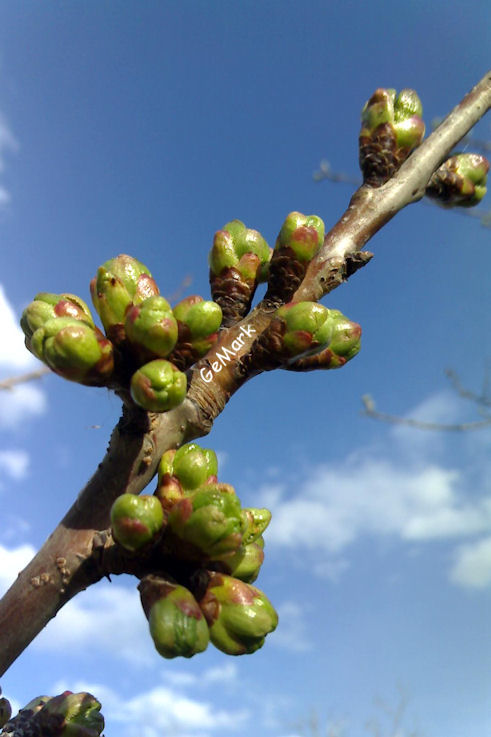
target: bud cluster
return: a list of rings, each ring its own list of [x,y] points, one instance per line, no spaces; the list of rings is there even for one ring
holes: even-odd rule
[[[397,94],[394,89],[378,88],[365,105],[361,113],[362,123],[359,139],[359,159],[365,185],[372,187],[379,187],[389,180],[411,153],[422,141],[426,129],[422,117],[422,106],[419,98],[414,90],[404,89]]]
[[[277,626],[277,615],[265,595],[250,584],[257,578],[264,557],[262,536],[272,516],[267,509],[243,508],[232,486],[217,481],[217,458],[213,451],[191,443],[176,450],[169,450],[163,456],[159,466],[157,487],[153,496],[137,496],[125,494],[116,499],[111,511],[112,532],[115,541],[134,555],[149,556],[171,571],[172,577],[150,574],[143,577],[139,586],[143,607],[149,622],[150,632],[159,653],[168,658],[179,656],[190,657],[206,648],[210,639],[216,647],[229,654],[250,653],[261,647],[267,634]]]
[[[232,220],[215,234],[213,245],[209,255],[210,273],[210,283],[213,300],[221,306],[223,313],[223,325],[228,326],[246,315],[249,310],[258,283],[266,280],[271,251],[267,243],[258,231],[248,228],[239,220]]]
[[[0,734],[6,737],[14,737],[18,735],[29,735],[36,736],[49,735],[49,737],[100,737],[104,727],[104,718],[100,712],[101,704],[89,693],[73,693],[68,690],[56,697],[40,696],[30,701],[16,716],[5,723]]]
[[[197,296],[188,297],[172,308],[162,295],[147,268],[133,257],[124,254],[103,263],[90,285],[92,299],[105,331],[105,336],[95,325],[88,306],[76,295],[39,293],[24,311],[21,321],[28,349],[55,372],[67,379],[93,386],[122,386],[129,389],[134,402],[146,410],[157,412],[168,411],[183,401],[187,388],[185,370],[206,353],[216,340],[222,317],[220,305]]]
[[[285,220],[277,238],[269,269],[268,284],[266,299],[273,302],[281,301],[288,302],[304,278],[307,267],[322,245],[324,240],[325,228],[323,220],[315,215],[305,215],[299,212],[291,212]]]
[[[464,207],[471,207],[480,203],[486,192],[487,176],[489,169],[489,162],[483,155],[472,153],[461,153],[453,156],[444,162],[431,177],[426,189],[426,194],[439,204],[445,207],[459,206]]]
[[[360,351],[361,329],[360,325],[347,319],[340,311],[327,308],[316,302],[301,301],[285,304],[277,310],[268,328],[253,344],[250,360],[254,365],[255,361],[266,370],[281,367],[291,370],[304,371],[318,368],[331,369],[342,367]]]

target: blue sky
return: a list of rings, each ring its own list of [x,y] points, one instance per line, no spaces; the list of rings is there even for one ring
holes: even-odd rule
[[[280,626],[254,656],[233,659],[211,649],[189,661],[167,662],[154,653],[133,581],[126,577],[94,587],[67,606],[1,681],[4,693],[20,704],[41,693],[88,688],[103,700],[107,737],[246,735],[252,730],[267,737],[300,737],[299,723],[315,711],[336,737],[363,737],[367,718],[385,718],[374,698],[397,706],[400,686],[407,696],[405,723],[396,736],[487,737],[490,731],[491,497],[489,451],[491,432],[444,435],[392,427],[360,417],[361,395],[370,392],[385,412],[447,422],[475,419],[475,412],[445,385],[444,368],[455,368],[466,385],[479,389],[490,354],[489,232],[475,220],[420,204],[400,213],[368,246],[377,254],[369,266],[324,301],[363,326],[362,353],[342,371],[302,375],[274,372],[253,379],[232,400],[203,444],[220,452],[221,480],[233,483],[245,505],[269,505],[275,515],[266,536],[266,560],[258,583],[280,611]],[[124,251],[148,265],[165,296],[171,298],[188,277],[193,281],[183,294],[208,294],[206,257],[215,231],[234,217],[261,231],[271,246],[287,212],[317,213],[333,225],[347,203],[351,188],[311,178],[322,157],[337,169],[356,176],[359,109],[377,86],[414,87],[422,97],[426,122],[449,111],[489,67],[491,13],[488,2],[477,0],[470,11],[458,2],[355,2],[225,1],[40,3],[17,0],[0,6],[0,272],[1,378],[33,368],[16,324],[22,310],[37,291],[74,292],[88,300],[88,284],[100,263]],[[119,410],[118,400],[106,392],[73,385],[53,376],[0,395],[0,588],[5,587],[57,523],[102,456]],[[479,138],[491,138],[489,119],[475,129]]]

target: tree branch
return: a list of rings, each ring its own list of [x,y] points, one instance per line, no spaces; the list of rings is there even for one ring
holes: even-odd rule
[[[19,576],[0,603],[0,676],[45,625],[73,595],[98,578],[83,564],[92,554],[97,532],[108,526],[110,508],[115,498],[124,492],[139,493],[151,481],[163,452],[199,436],[207,434],[228,400],[248,379],[261,371],[257,366],[246,371],[243,359],[249,352],[254,341],[269,325],[276,306],[263,301],[240,323],[222,331],[218,342],[209,353],[190,370],[188,395],[185,401],[173,411],[158,415],[127,407],[113,434],[106,456],[70,510],[33,560]],[[338,286],[349,274],[350,257],[361,250],[370,238],[403,207],[420,199],[433,172],[455,145],[487,111],[491,104],[491,71],[463,100],[431,136],[415,151],[392,179],[378,189],[363,186],[354,194],[346,212],[326,236],[323,247],[310,264],[303,281],[294,296],[294,300],[316,300]],[[226,348],[229,358],[222,360]]]

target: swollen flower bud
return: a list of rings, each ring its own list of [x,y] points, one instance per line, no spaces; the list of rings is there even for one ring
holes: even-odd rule
[[[75,320],[79,320],[94,328],[94,323],[89,309],[85,302],[76,295],[68,294],[39,293],[29,305],[24,309],[21,319],[21,326],[26,337],[26,341],[29,342],[34,332],[45,324],[49,320],[59,317],[69,317]]]
[[[169,511],[168,528],[177,539],[180,557],[186,557],[193,560],[212,559],[236,552],[242,544],[242,522],[240,501],[231,485],[214,483],[203,487],[176,502]]]
[[[50,717],[56,717],[60,720],[58,730],[55,734],[61,737],[99,737],[104,729],[104,718],[100,712],[101,706],[100,702],[89,693],[73,693],[68,690],[61,694],[50,699],[38,715],[40,722],[47,725],[50,723]],[[48,730],[44,734],[51,734]]]
[[[246,546],[256,541],[265,531],[271,520],[271,512],[265,508],[246,508],[242,510],[243,532],[242,544]]]
[[[113,537],[122,547],[133,552],[138,550],[154,540],[164,525],[164,516],[162,506],[157,497],[148,495],[137,495],[126,493],[119,496],[113,504],[110,512]]]
[[[126,335],[139,357],[145,361],[154,358],[163,358],[169,355],[177,342],[178,332],[177,322],[167,301],[159,295],[154,295],[138,304],[132,304],[126,313],[125,324]]]
[[[138,304],[151,296],[159,294],[159,290],[148,269],[140,262],[128,255],[122,254],[106,262],[99,268],[96,276],[91,282],[90,286],[93,303],[100,317],[107,335],[115,343],[120,343],[125,339],[124,324],[126,313],[132,303]]]
[[[56,317],[47,321],[33,333],[30,339],[26,344],[33,354],[45,363],[56,373],[66,379],[87,385],[100,386],[105,385],[113,370],[114,364],[112,344],[97,328],[93,328],[85,322],[71,317]]]
[[[233,220],[227,224],[215,234],[213,246],[209,256],[210,270],[210,282],[213,300],[219,304],[223,312],[223,325],[229,326],[245,315],[249,310],[257,284],[265,278],[266,266],[270,259],[271,249],[258,231],[248,228],[239,220]]]
[[[298,212],[291,212],[285,220],[278,236],[269,269],[267,299],[274,301],[280,300],[285,302],[289,301],[304,277],[308,264],[316,254],[323,243],[325,227],[321,218],[315,215],[304,215]]]
[[[259,537],[256,541],[240,547],[238,551],[233,555],[213,564],[212,567],[220,571],[224,571],[236,578],[247,583],[253,583],[256,579],[258,575],[264,559],[264,553],[263,549],[264,543],[263,538]]]
[[[218,468],[216,455],[214,451],[202,448],[195,443],[189,443],[176,450],[172,449],[165,452],[162,457],[158,469],[158,484],[155,494],[160,500],[165,510],[169,510],[175,502],[182,498],[186,492],[193,491],[206,484],[216,482],[216,476]]]
[[[276,628],[278,621],[278,616],[268,599],[260,590],[231,576],[219,573],[210,573],[210,578],[206,592],[199,603],[208,623],[212,643],[220,650],[230,655],[251,654],[263,646],[266,635]]]
[[[409,155],[422,141],[425,129],[422,119],[422,106],[418,96],[414,90],[404,89],[396,96],[396,90],[378,88],[362,109],[362,125],[359,138],[360,156],[360,164],[365,184],[372,187],[382,186],[394,173]]]
[[[131,395],[136,404],[146,410],[154,412],[162,412],[172,409],[181,403],[185,398],[187,387],[186,375],[178,370],[171,362],[161,359],[157,359],[146,364],[133,374],[130,386]]]
[[[476,205],[481,201],[486,192],[487,175],[489,171],[489,162],[483,155],[468,153],[470,154],[457,154],[446,160],[432,176],[426,189],[426,194],[444,207],[458,206],[469,207]]]
[[[209,642],[209,632],[206,620],[198,604],[191,593],[184,587],[150,575],[145,577],[138,586],[141,597],[142,605],[148,620],[150,632],[157,650],[164,658],[172,658],[180,656],[188,658],[205,650]]]
[[[173,308],[173,313],[178,325],[178,341],[170,359],[182,370],[186,369],[207,353],[218,338],[217,332],[222,322],[222,308],[214,301],[205,301],[197,294],[184,299]]]

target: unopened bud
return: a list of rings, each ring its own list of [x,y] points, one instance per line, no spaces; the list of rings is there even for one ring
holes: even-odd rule
[[[148,495],[137,495],[126,493],[119,496],[112,505],[111,512],[111,521],[113,537],[124,548],[133,552],[138,550],[154,540],[163,527],[164,517],[162,506],[157,497]]]
[[[93,303],[100,317],[107,335],[113,342],[119,343],[125,339],[124,324],[126,313],[132,303],[138,304],[151,296],[159,294],[159,290],[148,269],[140,262],[128,255],[122,254],[106,262],[99,268],[96,276],[91,282],[90,286]]]
[[[489,169],[489,162],[483,155],[469,153],[454,155],[442,164],[432,176],[426,190],[426,194],[444,207],[458,206],[469,207],[479,204],[486,192],[487,176]]]
[[[194,559],[211,559],[236,552],[242,544],[242,522],[240,502],[233,488],[227,484],[209,484],[176,502],[169,512],[168,528],[181,543],[181,555]]]
[[[188,658],[205,650],[209,642],[209,633],[206,620],[198,604],[189,590],[180,585],[169,582],[154,576],[146,576],[139,585],[142,604],[149,623],[149,629],[157,651],[165,658],[184,657]]]
[[[137,305],[132,304],[126,313],[125,324],[126,336],[137,352],[147,360],[151,358],[163,358],[169,355],[177,342],[178,332],[177,322],[173,315],[170,305],[164,298],[155,294]]]
[[[322,219],[315,215],[307,215],[294,211],[289,214],[283,224],[276,242],[269,268],[267,300],[288,302],[303,279],[308,265],[323,244],[325,228]]]
[[[388,180],[423,139],[425,128],[422,118],[422,106],[418,96],[414,90],[405,89],[396,95],[396,90],[380,88],[375,91],[362,110],[362,125],[359,138],[360,162],[365,184],[374,187],[380,186]]]
[[[219,573],[210,573],[210,580],[205,593],[199,603],[208,623],[212,643],[220,650],[230,655],[251,654],[263,646],[266,636],[276,628],[278,621],[278,616],[268,599],[260,590],[231,576]]]
[[[157,359],[146,364],[133,374],[130,387],[131,395],[136,404],[148,411],[157,412],[162,412],[172,409],[181,403],[185,398],[187,387],[186,375],[180,371],[170,362],[163,359]]]

